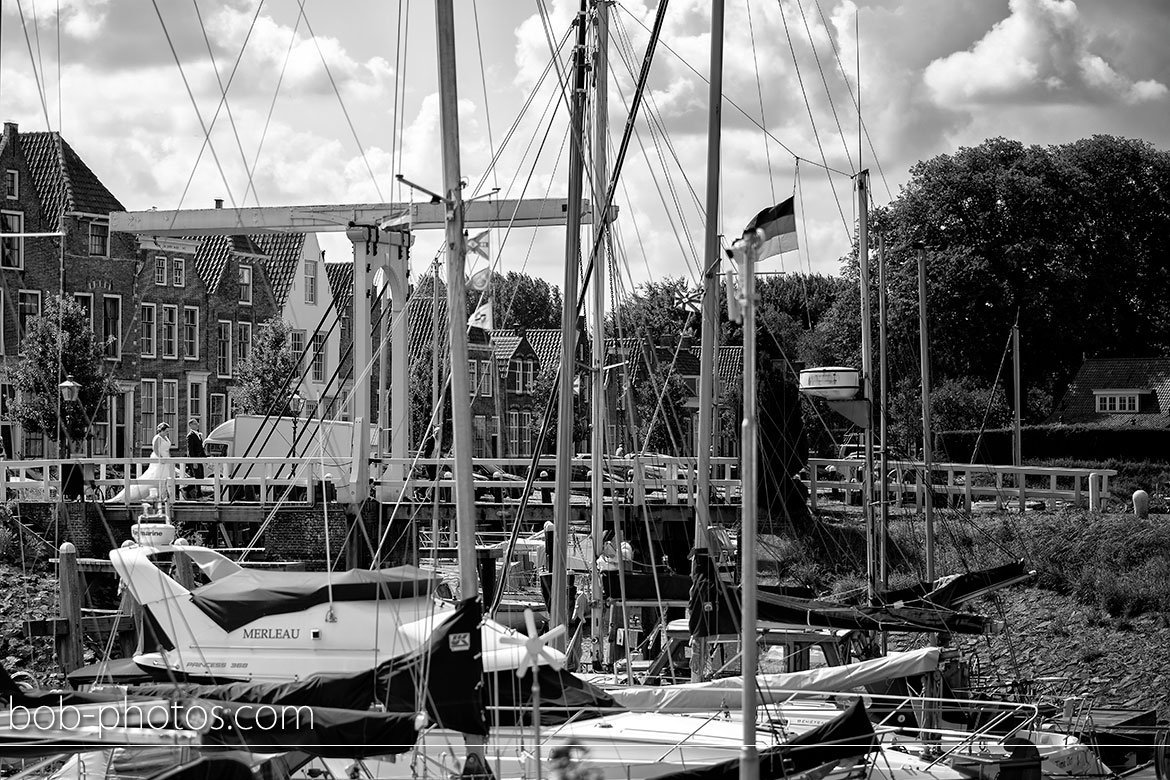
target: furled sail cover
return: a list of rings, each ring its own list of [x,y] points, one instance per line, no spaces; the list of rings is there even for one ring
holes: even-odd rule
[[[724,634],[735,634],[739,632],[740,609],[738,590],[734,586],[720,580],[717,569],[709,554],[703,550],[696,550],[693,555],[692,566],[692,580],[690,585],[688,626],[692,636],[700,637]]]
[[[265,616],[299,611],[330,601],[330,586],[333,601],[367,601],[417,597],[429,594],[435,582],[434,573],[412,566],[402,566],[376,571],[356,569],[341,573],[266,571],[245,569],[209,583],[193,591],[191,597],[194,604],[226,631],[233,631]]]
[[[981,615],[958,612],[932,605],[912,606],[887,605],[878,607],[858,606],[761,592],[758,596],[758,619],[812,626],[898,632],[932,631],[962,634],[981,634],[991,632],[994,623]]]
[[[473,598],[459,603],[451,619],[444,622],[433,631],[428,642],[410,655],[383,664],[377,671],[376,694],[389,711],[418,713],[421,704],[433,724],[467,734],[486,735],[488,731],[483,692],[482,636],[480,627],[482,613],[479,601]]]
[[[819,767],[855,759],[877,750],[877,739],[862,702],[858,700],[836,718],[797,736],[787,743],[759,752],[759,776],[761,780],[779,780]],[[739,776],[739,758],[700,768],[659,776],[658,780],[736,780]]]
[[[621,709],[610,695],[563,669],[559,670],[542,664],[538,669],[540,689],[541,725],[560,725],[571,719],[575,722],[596,717]],[[502,670],[488,674],[490,717],[493,725],[504,726],[532,725],[532,672],[530,668],[522,677],[517,677],[514,670]]]
[[[953,609],[969,601],[999,589],[1026,581],[1035,575],[1025,568],[1023,559],[1015,562],[991,568],[943,577],[932,583],[920,583],[904,588],[881,591],[877,595],[883,604],[903,603],[908,606],[921,606],[925,604]]]
[[[369,711],[321,707],[301,707],[223,702],[207,703],[206,711],[212,713],[210,727],[203,735],[203,744],[244,748],[250,751],[266,753],[299,750],[315,756],[357,758],[369,756],[400,754],[412,750],[417,740],[415,713]]]
[[[360,710],[368,709],[374,702],[375,671],[373,669],[346,675],[315,675],[303,680],[281,683],[253,683],[241,682],[213,685],[162,683],[135,686],[132,690],[135,695],[158,696],[178,696],[218,701],[279,706],[322,706]]]

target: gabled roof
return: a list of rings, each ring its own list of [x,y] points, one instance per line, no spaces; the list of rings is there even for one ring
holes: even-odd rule
[[[338,312],[344,311],[351,303],[353,295],[353,261],[326,261],[324,264],[326,277]]]
[[[1086,359],[1063,397],[1045,423],[1090,424],[1106,427],[1170,428],[1170,357],[1130,358],[1117,358],[1103,357]],[[1101,413],[1096,411],[1096,397],[1093,391],[1138,390],[1138,413]]]
[[[19,133],[19,146],[27,164],[33,187],[40,200],[45,221],[55,225],[65,212],[82,212],[105,215],[113,211],[123,211],[124,207],[62,137],[56,132]]]
[[[206,285],[209,294],[217,294],[224,282],[231,255],[236,254],[261,260],[265,259],[264,253],[249,236],[208,236],[201,239],[192,239],[201,241],[194,257],[194,268]]]
[[[505,367],[515,354],[517,349],[523,341],[523,338],[517,335],[508,335],[512,331],[492,331],[490,339],[495,357],[500,365]]]
[[[720,381],[726,386],[741,385],[743,380],[743,349],[742,345],[728,346],[719,346],[716,363],[716,373]],[[698,347],[694,351],[696,360],[700,359]]]
[[[524,334],[536,353],[541,371],[555,370],[561,358],[561,329],[525,329]]]
[[[265,267],[278,312],[283,310],[300,264],[306,235],[302,233],[264,233],[251,238],[266,257]]]
[[[433,330],[435,326],[435,307],[431,295],[415,294],[409,300],[407,307],[409,341],[408,346],[408,354],[410,362],[421,360],[431,349],[433,341]],[[438,342],[440,355],[445,351],[448,338],[447,299],[443,294],[437,297]]]

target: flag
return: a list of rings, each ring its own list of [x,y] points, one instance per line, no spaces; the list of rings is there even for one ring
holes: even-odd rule
[[[486,260],[490,260],[490,231],[486,230],[475,236],[469,237],[466,242],[466,251],[480,256]]]
[[[469,326],[479,328],[483,330],[493,330],[493,324],[492,301],[488,300],[476,309],[468,321]]]
[[[490,281],[491,270],[489,266],[471,275],[468,279],[467,284],[473,290],[479,292],[486,290]]]
[[[744,230],[744,238],[758,231],[763,243],[757,248],[756,260],[762,260],[774,255],[793,250],[798,248],[794,204],[794,199],[790,197],[781,203],[763,210],[756,215]]]

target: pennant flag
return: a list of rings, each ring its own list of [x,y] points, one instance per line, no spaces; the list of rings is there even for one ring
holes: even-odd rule
[[[488,300],[476,309],[468,320],[469,326],[479,328],[483,330],[493,330],[493,319],[492,302]]]
[[[794,208],[794,199],[790,197],[781,203],[763,210],[756,215],[744,230],[744,238],[758,231],[763,242],[757,250],[756,259],[761,260],[780,253],[796,250],[798,246]]]
[[[487,289],[490,281],[491,271],[490,266],[476,272],[469,277],[467,284],[473,291],[481,292]]]
[[[467,238],[466,247],[467,252],[477,254],[486,260],[490,260],[490,231],[485,231],[475,236]]]

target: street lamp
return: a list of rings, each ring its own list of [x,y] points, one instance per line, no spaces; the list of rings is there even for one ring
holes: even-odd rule
[[[304,398],[300,395],[299,391],[295,391],[293,395],[289,398],[288,405],[289,409],[292,414],[293,430],[293,447],[295,455],[295,444],[297,439],[299,415],[303,408],[305,403]]]
[[[62,469],[62,495],[67,498],[82,496],[83,492],[80,475],[76,467],[70,464],[63,464]],[[77,402],[81,385],[75,381],[70,373],[58,386],[62,400],[66,403]],[[60,433],[64,446],[66,458],[71,454],[70,449],[68,426],[64,420],[60,420]]]

